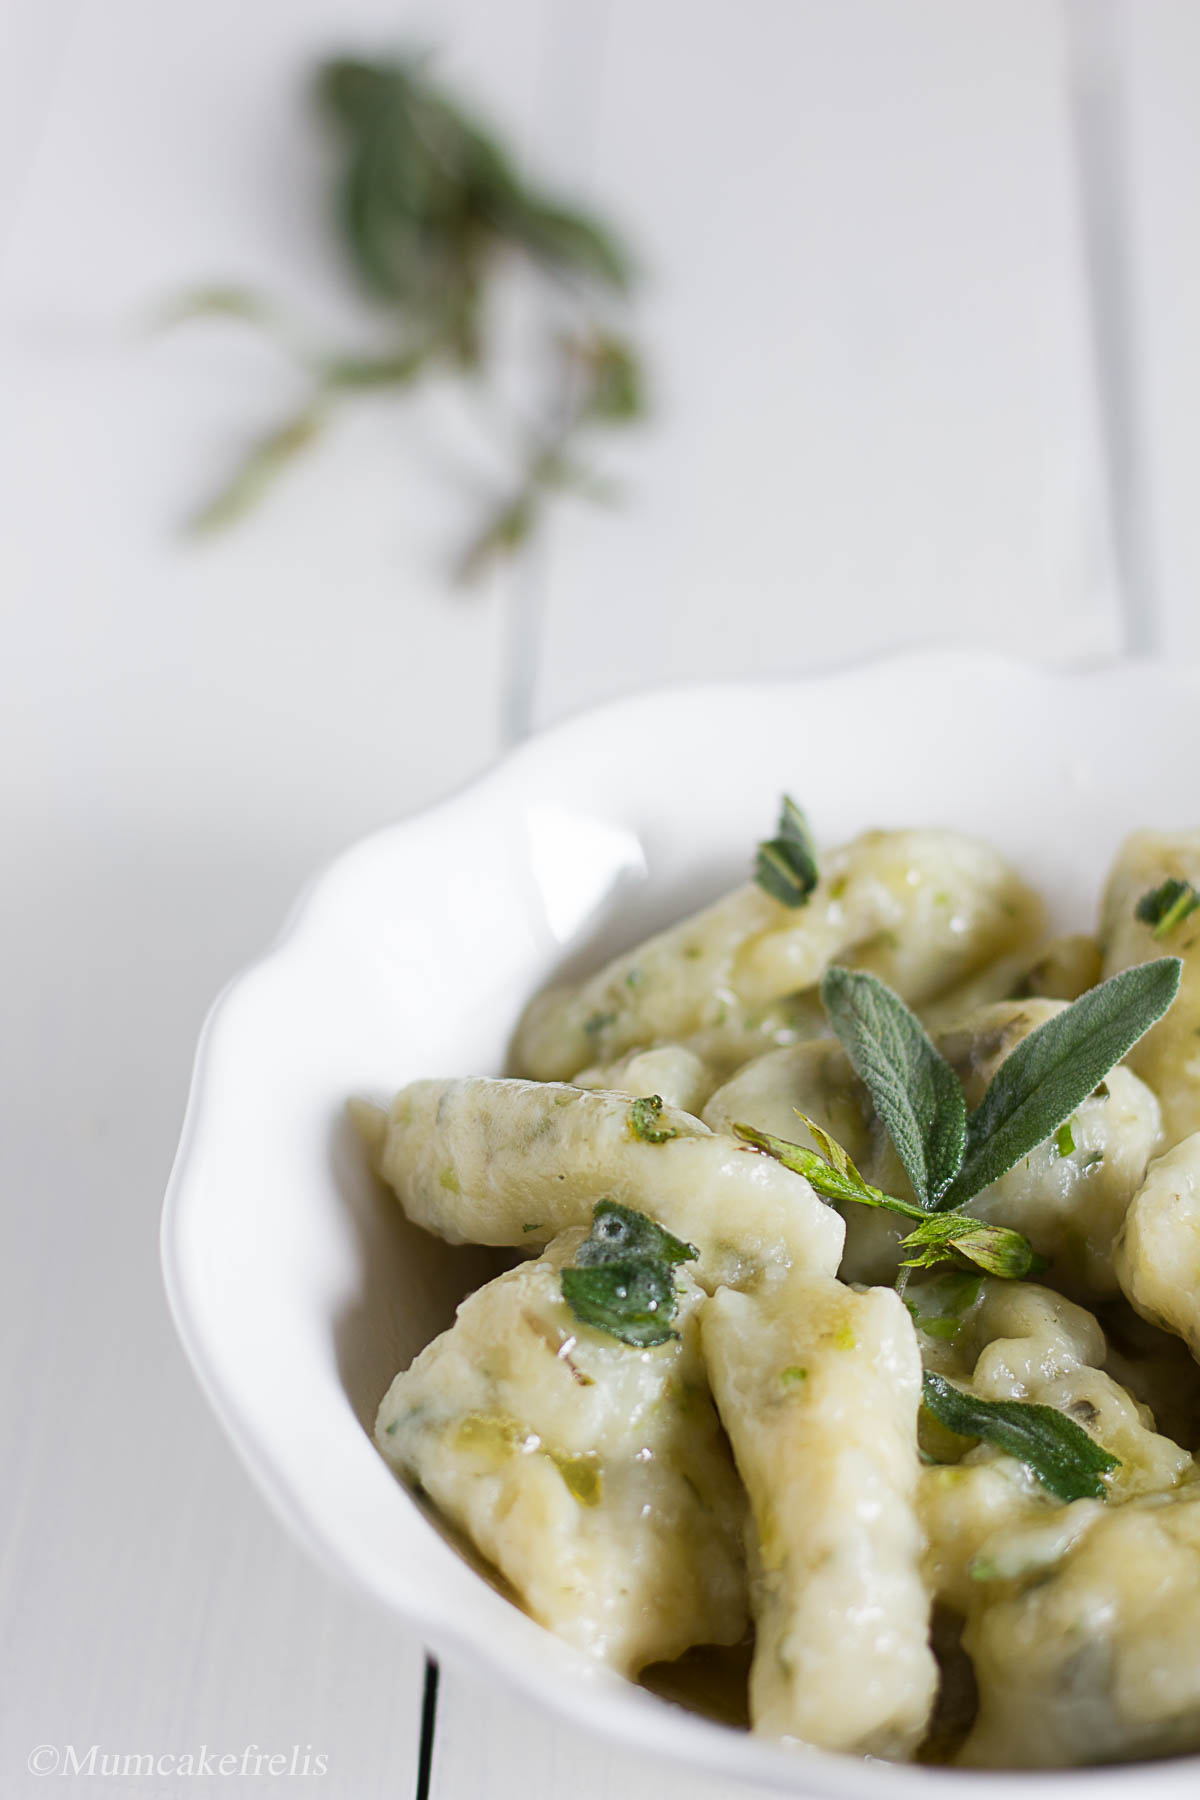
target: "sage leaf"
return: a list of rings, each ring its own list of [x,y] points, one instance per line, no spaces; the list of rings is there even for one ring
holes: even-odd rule
[[[652,1347],[678,1336],[672,1325],[678,1300],[673,1273],[674,1266],[699,1255],[695,1247],[677,1238],[643,1214],[611,1200],[602,1200],[594,1207],[591,1230],[577,1251],[574,1266],[563,1267],[560,1274],[563,1296],[576,1318],[634,1347]]]
[[[332,186],[338,249],[378,323],[362,351],[320,352],[269,302],[234,284],[213,285],[181,300],[168,315],[177,321],[211,314],[240,319],[267,333],[307,374],[310,392],[302,412],[255,443],[232,478],[192,522],[194,530],[214,530],[232,524],[251,509],[313,440],[333,401],[346,408],[372,394],[398,399],[439,377],[466,378],[475,391],[480,424],[486,426],[500,356],[493,321],[514,252],[546,288],[570,290],[571,331],[564,337],[561,305],[544,308],[544,326],[529,337],[526,404],[518,409],[528,422],[514,438],[513,470],[453,565],[460,579],[476,578],[499,558],[519,551],[538,528],[556,487],[601,500],[607,485],[573,454],[581,437],[632,423],[644,412],[644,375],[635,346],[610,328],[614,303],[634,288],[638,270],[620,237],[603,219],[540,183],[482,120],[441,87],[426,55],[333,57],[316,71],[315,97],[333,136],[336,162]]]
[[[1027,1036],[999,1067],[980,1104],[968,1120],[966,1152],[962,1167],[937,1204],[945,1209],[963,1204],[990,1185],[1057,1130],[1139,1039],[1168,1010],[1178,991],[1183,966],[1178,958],[1165,958],[1125,970],[1088,992]]]
[[[577,1251],[575,1261],[578,1267],[631,1260],[658,1261],[669,1266],[696,1259],[699,1253],[696,1247],[677,1238],[644,1214],[609,1199],[603,1199],[595,1204],[590,1232]]]
[[[821,996],[831,1023],[856,1072],[869,1091],[877,1113],[892,1139],[919,1201],[926,1210],[936,1208],[962,1165],[967,1133],[966,1105],[958,1078],[932,1042],[918,1018],[886,984],[870,974],[832,966],[821,983]]]
[[[1151,889],[1140,898],[1135,908],[1135,916],[1139,921],[1154,926],[1153,936],[1157,941],[1165,938],[1200,906],[1200,894],[1189,881],[1169,877],[1156,889]]]
[[[784,795],[776,837],[758,844],[754,879],[769,895],[791,909],[806,906],[819,877],[816,853],[806,817],[793,799]]]
[[[562,1293],[576,1318],[635,1347],[652,1347],[678,1336],[672,1325],[677,1301],[673,1279],[662,1264],[631,1259],[581,1267],[564,1267],[561,1272]]]
[[[1120,1466],[1120,1461],[1063,1412],[1045,1405],[1020,1401],[991,1401],[969,1394],[935,1373],[926,1372],[923,1378],[923,1404],[938,1422],[956,1435],[983,1440],[1025,1464],[1048,1491],[1065,1504],[1081,1498],[1108,1498],[1103,1476]]]

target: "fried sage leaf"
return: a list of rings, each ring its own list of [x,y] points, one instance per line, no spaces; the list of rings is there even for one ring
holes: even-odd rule
[[[1200,906],[1200,894],[1189,881],[1168,877],[1158,888],[1149,890],[1139,900],[1135,908],[1135,918],[1154,927],[1153,936],[1157,941],[1165,938]]]
[[[677,1336],[672,1323],[678,1305],[673,1266],[697,1257],[697,1249],[677,1238],[643,1214],[611,1200],[602,1200],[594,1207],[591,1231],[576,1253],[575,1265],[561,1269],[562,1293],[576,1318],[635,1347],[651,1347]]]
[[[818,867],[815,849],[805,814],[790,797],[784,795],[776,837],[758,844],[754,879],[767,893],[787,907],[794,909],[805,906],[818,880]]]
[[[576,1318],[633,1346],[648,1348],[678,1336],[671,1324],[676,1308],[676,1292],[669,1269],[663,1264],[632,1259],[584,1267],[566,1267],[561,1271],[562,1293]]]
[[[1103,1478],[1121,1462],[1064,1413],[1046,1405],[1020,1401],[990,1401],[972,1395],[928,1370],[923,1377],[923,1404],[939,1423],[956,1435],[985,1441],[1025,1464],[1049,1492],[1064,1503],[1083,1498],[1105,1499],[1108,1493]]]
[[[831,1023],[855,1071],[869,1091],[877,1113],[892,1139],[919,1201],[927,1209],[935,1208],[960,1168],[966,1146],[967,1114],[962,1088],[952,1068],[936,1048],[918,1018],[889,987],[872,974],[832,966],[821,983],[822,1000]]]

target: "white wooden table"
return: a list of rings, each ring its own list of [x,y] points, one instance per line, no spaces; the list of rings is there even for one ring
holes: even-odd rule
[[[1198,654],[1200,363],[1200,10],[1186,0],[746,0],[736,8],[693,0],[206,0],[0,0],[0,596],[8,627],[0,680],[6,1228],[0,1369],[6,1476],[0,1495],[0,1793],[63,1791],[73,1778],[28,1772],[31,1751],[322,1756],[324,1776],[109,1780],[102,1793],[413,1795],[417,1778],[423,1649],[310,1566],[265,1513],[207,1414],[171,1336],[157,1273],[156,1223],[200,1018],[216,988],[269,935],[307,870],[358,834],[443,794],[526,729],[583,702],[663,678],[809,669],[897,644],[951,637],[1066,663],[1143,647]],[[540,164],[626,218],[651,272],[641,317],[656,374],[656,418],[612,457],[631,500],[614,514],[565,509],[538,553],[466,601],[443,587],[438,559],[462,523],[459,498],[427,454],[439,403],[399,426],[383,404],[346,426],[243,531],[202,551],[181,546],[172,527],[249,432],[287,402],[288,372],[232,328],[152,341],[140,329],[148,303],[200,277],[239,276],[302,295],[334,322],[353,316],[318,215],[315,139],[297,96],[302,74],[324,50],[400,40],[442,45],[446,72],[483,100]],[[671,1800],[681,1789],[446,1670],[429,1785],[435,1800]]]

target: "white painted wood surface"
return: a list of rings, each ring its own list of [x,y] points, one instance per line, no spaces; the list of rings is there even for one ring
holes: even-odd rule
[[[0,470],[0,776],[7,857],[3,888],[6,1249],[0,1396],[8,1475],[0,1496],[0,1792],[45,1793],[24,1762],[36,1744],[170,1752],[311,1747],[329,1760],[318,1791],[334,1796],[409,1795],[415,1776],[422,1650],[356,1598],[335,1591],[282,1537],[235,1466],[176,1351],[159,1291],[154,1233],[199,1020],[214,990],[269,935],[307,870],[360,832],[436,797],[494,755],[511,729],[622,688],[677,676],[803,669],[890,645],[950,636],[1062,661],[1108,654],[1125,640],[1097,423],[1103,418],[1073,145],[1069,13],[1041,0],[753,1],[737,10],[674,0],[279,1],[184,8],[145,0],[4,0],[0,6]],[[355,317],[316,204],[320,159],[298,95],[302,72],[327,48],[403,39],[444,44],[447,65],[541,161],[630,221],[650,274],[642,317],[657,376],[655,421],[611,456],[629,499],[611,516],[569,509],[536,555],[467,602],[443,588],[439,560],[462,524],[462,500],[431,443],[468,455],[455,408],[435,399],[401,427],[383,405],[346,426],[239,535],[202,550],[182,547],[172,529],[238,445],[290,400],[289,372],[232,327],[150,341],[139,330],[147,303],[195,279],[239,275],[302,296],[335,329]],[[1196,418],[1200,36],[1189,0],[1131,0],[1110,10],[1124,36],[1139,414],[1162,641],[1194,656],[1200,541],[1190,490]],[[672,1785],[447,1670],[432,1781],[436,1800],[675,1799]],[[193,1781],[159,1792],[257,1792],[257,1781]]]
[[[1119,19],[1118,51],[1124,71],[1124,129],[1131,243],[1129,263],[1133,369],[1137,410],[1133,422],[1143,481],[1148,551],[1148,605],[1153,628],[1164,648],[1190,659],[1200,658],[1200,508],[1196,499],[1200,451],[1200,361],[1196,349],[1195,321],[1200,317],[1200,117],[1195,100],[1200,79],[1200,9],[1185,0],[1132,0]]]

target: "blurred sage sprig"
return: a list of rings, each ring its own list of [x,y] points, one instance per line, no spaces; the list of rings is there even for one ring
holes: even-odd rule
[[[551,493],[567,488],[595,498],[604,489],[578,457],[579,440],[593,427],[628,424],[643,413],[643,368],[633,343],[607,322],[614,302],[626,299],[634,281],[632,261],[620,238],[600,219],[559,199],[522,175],[499,140],[429,79],[424,57],[390,60],[333,59],[319,69],[314,89],[320,109],[332,125],[342,158],[337,189],[338,242],[365,298],[386,321],[384,348],[360,353],[314,351],[275,305],[256,293],[232,286],[209,287],[184,296],[167,311],[168,322],[213,315],[236,317],[264,331],[306,371],[311,386],[299,409],[253,444],[230,478],[190,520],[193,530],[207,532],[230,525],[247,513],[294,460],[314,443],[340,405],[369,390],[407,391],[437,374],[465,379],[483,387],[492,369],[491,303],[501,267],[517,257],[555,287],[567,325],[546,323],[537,353],[543,404],[541,423],[523,430],[511,482],[464,547],[455,572],[465,580],[527,542]]]

